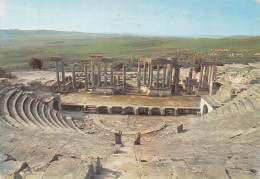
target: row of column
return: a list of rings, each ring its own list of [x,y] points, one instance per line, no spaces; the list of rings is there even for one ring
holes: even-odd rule
[[[55,61],[56,71],[57,86],[60,87],[61,84],[60,79],[59,72],[60,74],[60,69],[61,67],[62,79],[62,84],[65,84],[66,82],[65,75],[64,62],[62,61]],[[59,64],[60,63],[62,64]]]
[[[153,87],[160,88],[164,88],[166,87],[171,88],[173,72],[173,64],[162,64],[163,68],[163,75],[160,87],[160,70],[161,64],[159,63],[155,64],[146,62],[144,62],[143,75],[143,85],[148,87],[151,89],[153,89]],[[179,65],[178,67],[176,64],[175,69],[174,80],[175,88],[175,92],[178,92],[178,88],[180,71]],[[138,73],[137,82],[138,92],[140,92],[141,84],[141,64],[142,63],[138,62]],[[155,83],[156,82],[155,86],[153,85],[154,79],[154,67],[156,64],[157,70],[156,79]],[[148,70],[148,74],[147,75],[147,70]]]
[[[202,63],[201,68],[200,78],[199,85],[199,89],[209,89],[210,94],[211,96],[214,90],[214,83],[216,72],[216,66],[214,65],[203,65]]]
[[[108,76],[107,65],[108,64],[104,63],[104,82],[102,86],[101,76],[101,68],[100,63],[97,63],[91,62],[91,72],[90,77],[89,79],[88,72],[88,64],[86,63],[84,63],[84,72],[85,86],[85,90],[88,91],[89,89],[89,82],[91,82],[92,86],[91,85],[92,91],[95,91],[97,87],[100,87],[105,86],[103,87],[114,86],[120,83],[120,76],[114,76],[114,71],[113,73],[114,68],[112,64],[111,66],[110,77],[110,84],[108,81]],[[75,64],[73,64],[72,67],[72,80],[73,88],[75,91],[77,87],[76,84]],[[126,89],[126,67],[124,64],[123,69],[123,88]],[[97,76],[95,73],[95,66],[97,66]],[[59,78],[57,75],[57,80],[58,82]],[[58,71],[57,67],[56,70]]]

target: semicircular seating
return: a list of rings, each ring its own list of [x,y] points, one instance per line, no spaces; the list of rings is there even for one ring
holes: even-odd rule
[[[59,112],[51,108],[47,105],[35,98],[30,94],[22,91],[19,87],[5,87],[0,90],[0,100],[1,98],[0,107],[0,113],[3,120],[7,125],[20,129],[42,130],[48,132],[60,132],[64,131],[71,132],[76,132],[85,133],[79,129],[74,122],[73,119],[67,118]]]
[[[250,88],[240,93],[233,99],[229,101],[229,102],[218,108],[212,112],[202,116],[203,118],[208,120],[221,119],[226,119],[230,117],[234,119],[237,117],[241,117],[245,116],[249,113],[255,112],[259,110],[260,108],[260,86],[259,84],[255,84]]]

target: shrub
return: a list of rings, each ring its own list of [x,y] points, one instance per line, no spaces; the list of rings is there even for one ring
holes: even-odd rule
[[[32,57],[30,60],[29,64],[32,68],[33,66],[33,69],[41,69],[43,67],[43,63],[41,59]]]

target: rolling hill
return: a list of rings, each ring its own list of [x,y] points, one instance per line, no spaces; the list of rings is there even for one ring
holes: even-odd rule
[[[30,58],[33,57],[37,57],[45,59],[54,56],[60,56],[69,59],[81,58],[82,59],[88,59],[88,55],[97,53],[104,54],[105,57],[118,58],[125,58],[147,56],[151,56],[155,57],[160,56],[171,55],[185,51],[194,52],[194,54],[203,51],[209,51],[212,49],[228,48],[237,51],[245,50],[248,52],[253,53],[260,52],[260,37],[250,37],[240,36],[219,38],[201,37],[186,38],[170,37],[159,37],[143,36],[114,34],[97,34],[78,32],[69,32],[46,30],[0,30],[0,66],[8,66],[27,65]]]

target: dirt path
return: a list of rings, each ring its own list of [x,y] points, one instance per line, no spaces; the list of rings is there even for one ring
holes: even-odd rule
[[[119,148],[117,152],[111,155],[106,161],[103,167],[103,169],[100,175],[98,175],[94,176],[94,179],[115,178],[125,179],[134,178],[136,179],[141,178],[141,171],[140,166],[136,157],[135,150],[134,152],[133,142],[127,139],[128,141],[124,143],[124,145]]]

